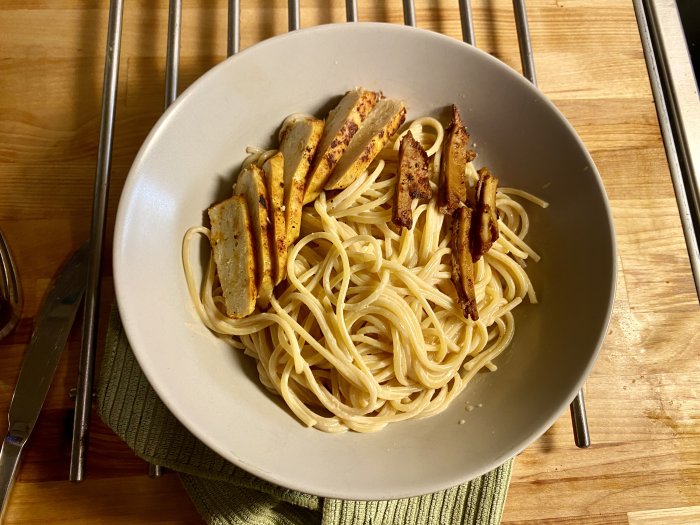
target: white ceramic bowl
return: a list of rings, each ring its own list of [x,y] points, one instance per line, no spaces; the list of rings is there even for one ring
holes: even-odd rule
[[[153,387],[177,418],[204,443],[239,467],[276,484],[322,496],[355,499],[382,499],[412,496],[450,487],[478,476],[518,453],[545,431],[566,408],[592,368],[606,330],[614,292],[615,252],[611,217],[601,180],[591,159],[571,126],[543,95],[509,67],[477,49],[436,33],[393,25],[364,23],[321,26],[269,39],[216,66],[184,92],[154,127],[134,162],[119,204],[114,244],[114,273],[120,313],[135,355]],[[180,256],[183,234],[190,226],[203,224],[205,210],[212,202],[226,196],[248,145],[269,146],[283,118],[294,111],[324,115],[331,101],[357,85],[406,101],[410,118],[438,112],[456,102],[477,144],[478,165],[488,165],[503,183],[535,193],[552,204],[545,210],[529,207],[533,229],[528,241],[542,256],[542,262],[529,266],[541,303],[518,308],[515,340],[497,362],[499,371],[480,374],[446,412],[432,418],[393,424],[378,433],[331,435],[301,426],[280,400],[267,393],[258,380],[254,364],[208,332],[197,317],[188,297]],[[483,406],[468,413],[466,403]]]

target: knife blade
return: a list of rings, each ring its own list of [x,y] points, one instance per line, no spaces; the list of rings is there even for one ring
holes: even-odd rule
[[[16,475],[23,449],[38,419],[85,290],[89,249],[89,242],[76,251],[63,267],[53,282],[39,313],[30,342],[25,352],[15,390],[10,405],[8,416],[8,431],[0,449],[0,520],[2,519]]]

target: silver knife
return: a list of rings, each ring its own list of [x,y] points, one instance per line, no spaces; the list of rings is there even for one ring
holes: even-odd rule
[[[0,450],[0,496],[1,500],[0,521],[4,516],[5,508],[15,479],[23,449],[35,425],[43,405],[86,287],[87,263],[89,251],[89,243],[85,243],[63,267],[52,284],[37,318],[31,340],[25,352],[15,390],[10,405],[8,417],[8,431]]]

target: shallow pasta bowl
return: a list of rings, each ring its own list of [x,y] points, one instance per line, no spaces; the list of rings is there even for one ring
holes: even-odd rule
[[[184,92],[153,129],[134,162],[119,204],[114,244],[114,273],[119,310],[135,355],[153,387],[175,416],[205,444],[243,469],[276,484],[322,496],[355,499],[382,499],[412,496],[447,488],[483,474],[524,449],[550,426],[570,402],[592,368],[607,328],[614,291],[615,255],[611,216],[598,172],[576,133],[554,106],[538,90],[504,64],[477,49],[436,33],[392,25],[364,23],[320,26],[267,40],[216,66]],[[249,145],[268,147],[284,117],[296,111],[324,115],[333,99],[357,85],[406,101],[409,119],[424,115],[439,115],[448,104],[457,103],[477,145],[478,165],[487,165],[505,184],[528,191],[551,203],[547,209],[529,208],[532,225],[528,241],[543,258],[528,269],[541,303],[521,306],[516,311],[516,332],[512,344],[496,361],[499,371],[481,373],[445,412],[428,419],[395,423],[375,434],[328,434],[302,426],[283,405],[260,385],[254,364],[209,332],[198,318],[188,296],[180,256],[183,235],[190,226],[203,224],[206,207],[227,195]]]

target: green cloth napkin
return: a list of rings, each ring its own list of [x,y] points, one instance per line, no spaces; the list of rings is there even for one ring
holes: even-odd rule
[[[346,525],[457,524],[490,525],[500,523],[511,473],[512,460],[479,478],[449,489],[420,497],[383,501],[352,501],[324,498],[283,488],[262,480],[238,468],[212,451],[190,433],[168,410],[148,383],[131,350],[115,307],[111,316],[97,392],[98,412],[105,423],[143,459],[178,472],[183,485],[206,522],[211,525],[299,525],[303,524]]]

